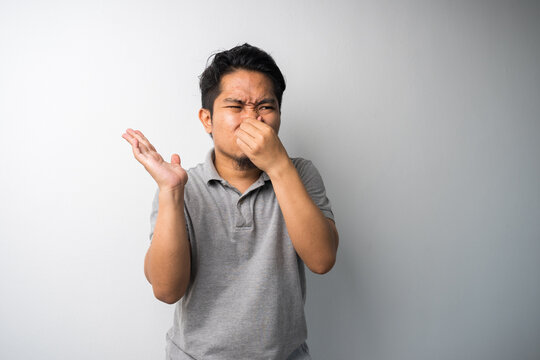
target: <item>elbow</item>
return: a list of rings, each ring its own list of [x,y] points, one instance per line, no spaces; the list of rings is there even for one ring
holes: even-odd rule
[[[155,287],[153,287],[154,296],[159,300],[165,303],[170,304],[174,304],[180,300],[183,296],[185,292],[185,289],[162,289]]]
[[[324,251],[319,252],[310,264],[306,264],[313,273],[322,275],[328,273],[334,266],[336,262],[338,243],[338,236],[337,231],[333,225],[333,236],[332,242],[333,244],[331,248]]]
[[[167,304],[171,304],[170,305],[174,304],[182,298],[174,295],[156,294],[155,293],[155,297],[159,300]]]
[[[313,273],[321,275],[328,273],[334,266],[336,261],[336,257],[335,256],[331,256],[316,263],[309,266],[308,267]]]

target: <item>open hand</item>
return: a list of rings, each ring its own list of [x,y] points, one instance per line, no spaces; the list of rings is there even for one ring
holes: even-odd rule
[[[139,130],[127,129],[122,137],[131,144],[134,157],[141,163],[154,179],[157,183],[161,191],[166,191],[179,189],[183,190],[183,186],[187,183],[188,179],[187,172],[181,166],[180,158],[178,154],[172,154],[170,163],[166,162],[153,146]]]

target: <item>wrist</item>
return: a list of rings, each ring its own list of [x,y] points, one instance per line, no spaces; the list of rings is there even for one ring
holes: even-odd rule
[[[289,157],[285,157],[282,161],[276,162],[272,168],[267,171],[268,176],[269,176],[272,181],[278,181],[284,177],[285,177],[292,171],[296,171],[296,170],[293,163],[292,162]]]
[[[184,200],[184,186],[179,186],[174,188],[160,188],[158,196],[159,204],[168,205],[181,205],[183,208]]]

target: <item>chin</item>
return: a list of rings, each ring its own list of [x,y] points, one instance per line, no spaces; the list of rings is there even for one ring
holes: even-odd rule
[[[243,156],[235,157],[234,159],[236,166],[237,169],[242,170],[248,170],[257,168],[253,162],[245,155],[241,155]]]

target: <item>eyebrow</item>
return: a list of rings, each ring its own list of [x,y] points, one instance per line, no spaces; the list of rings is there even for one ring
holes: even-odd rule
[[[267,103],[276,104],[276,100],[272,98],[266,98],[257,102],[255,105],[256,106]],[[222,101],[227,102],[228,102],[240,104],[245,104],[245,102],[241,100],[232,98],[226,98]]]

